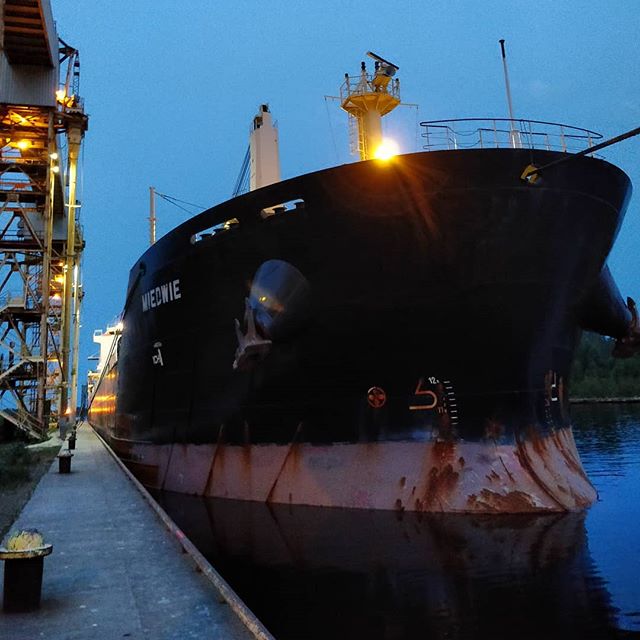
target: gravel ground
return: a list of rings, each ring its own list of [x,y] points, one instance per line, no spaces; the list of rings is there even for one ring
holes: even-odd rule
[[[0,487],[0,539],[1,541],[28,501],[43,474],[49,470],[55,457],[60,450],[62,442],[57,437],[46,442],[28,447],[32,454],[32,463],[30,467],[30,479],[22,482]]]

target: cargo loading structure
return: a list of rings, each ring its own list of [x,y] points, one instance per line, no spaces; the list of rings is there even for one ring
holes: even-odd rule
[[[33,437],[42,437],[51,422],[64,415],[73,419],[77,402],[77,363],[79,320],[82,291],[80,268],[84,242],[79,221],[80,203],[77,197],[77,182],[79,153],[88,120],[79,95],[79,53],[58,38],[48,0],[6,0],[2,4],[2,28],[0,32],[0,416]]]

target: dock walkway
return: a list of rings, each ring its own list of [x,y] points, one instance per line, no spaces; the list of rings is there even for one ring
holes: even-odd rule
[[[78,430],[77,446],[69,474],[59,474],[57,460],[41,481],[13,527],[36,527],[53,546],[53,553],[45,559],[41,607],[36,612],[19,614],[0,613],[0,639],[9,640],[62,639],[66,640],[139,638],[162,639],[212,638],[246,640],[255,637],[244,625],[215,588],[194,566],[132,483],[118,466],[91,428],[85,425]]]

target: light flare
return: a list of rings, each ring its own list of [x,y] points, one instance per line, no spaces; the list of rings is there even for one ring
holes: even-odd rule
[[[399,147],[397,143],[393,140],[386,137],[377,148],[374,153],[374,158],[380,160],[386,161],[391,159],[399,153]]]

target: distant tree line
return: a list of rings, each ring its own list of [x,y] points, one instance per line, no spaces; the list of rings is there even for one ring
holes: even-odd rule
[[[625,359],[613,358],[612,353],[615,343],[613,339],[607,338],[594,333],[584,332],[575,356],[570,383],[570,395],[575,398],[582,397],[607,398],[640,396],[640,355]]]

